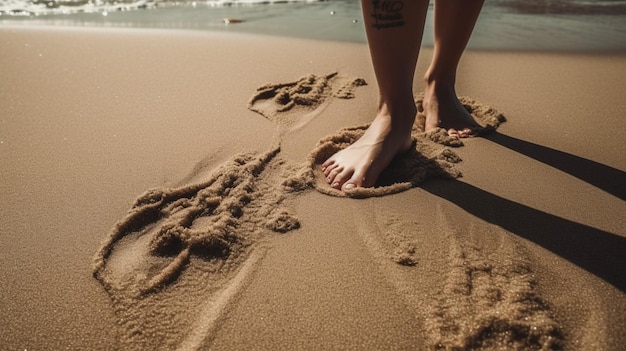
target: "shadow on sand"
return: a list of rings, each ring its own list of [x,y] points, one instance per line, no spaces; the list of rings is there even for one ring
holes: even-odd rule
[[[512,233],[535,243],[545,248],[603,279],[623,292],[626,292],[626,238],[621,236],[553,215],[501,197],[460,181],[432,181],[420,186],[425,190],[459,206],[468,212],[486,221],[499,226]],[[487,139],[565,172],[605,191],[623,200],[626,198],[626,173],[611,167],[584,158],[494,132]]]
[[[560,170],[626,201],[626,172],[601,164],[597,162],[554,149],[529,142],[495,132],[485,137],[487,139],[500,145]]]

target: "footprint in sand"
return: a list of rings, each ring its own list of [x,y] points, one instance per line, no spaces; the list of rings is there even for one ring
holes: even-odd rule
[[[535,263],[530,257],[524,243],[498,226],[473,220],[452,209],[434,203],[419,209],[423,218],[430,218],[426,226],[410,214],[416,209],[403,210],[364,205],[354,219],[354,227],[390,283],[404,299],[406,303],[424,322],[419,329],[424,332],[424,343],[417,349],[432,350],[562,350],[565,344],[564,324],[555,319],[555,312],[544,298],[536,280]]]
[[[340,76],[335,72],[320,76],[312,74],[307,75],[296,81],[276,84],[267,84],[259,87],[248,103],[248,108],[262,115],[281,126],[301,126],[309,122],[331,97],[350,99],[354,97],[355,88],[368,84],[361,78],[349,78]]]
[[[536,284],[530,262],[525,256],[521,247],[510,239],[504,238],[501,246],[496,250],[487,254],[478,246],[474,247],[466,241],[462,242],[452,239],[449,256],[449,269],[445,285],[438,301],[431,309],[432,318],[427,319],[426,328],[435,349],[450,350],[561,350],[563,346],[563,335],[558,323],[553,319],[551,310],[535,289]]]
[[[94,274],[111,293],[121,289],[133,289],[141,295],[164,287],[176,280],[192,256],[208,260],[218,259],[222,260],[235,259],[263,230],[285,232],[299,227],[299,221],[280,205],[284,197],[279,189],[270,191],[271,182],[263,182],[262,173],[279,152],[280,148],[275,148],[262,155],[246,154],[238,155],[217,170],[204,181],[177,188],[159,188],[150,190],[138,197],[126,217],[117,223],[96,255],[94,262]],[[134,244],[126,256],[118,252],[115,258],[122,263],[109,262],[111,255],[121,240],[133,236]]]
[[[120,342],[125,350],[173,350],[186,345],[183,349],[198,349],[210,335],[229,301],[236,293],[264,251],[260,242],[272,232],[282,233],[299,228],[299,221],[284,204],[288,188],[280,185],[286,165],[277,156],[281,148],[276,147],[263,154],[248,153],[237,155],[213,171],[208,171],[202,166],[197,167],[190,179],[204,179],[181,187],[152,189],[139,196],[125,217],[116,224],[95,256],[93,274],[101,283],[111,298],[118,321]]]

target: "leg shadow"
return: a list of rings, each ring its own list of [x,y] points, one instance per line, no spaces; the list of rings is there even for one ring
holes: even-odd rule
[[[597,162],[557,150],[522,140],[495,132],[485,137],[485,138],[500,145],[558,169],[626,201],[626,172],[601,164]]]
[[[422,185],[423,189],[433,194],[443,198],[459,206],[468,212],[486,221],[499,226],[516,235],[531,241],[545,248],[603,279],[623,292],[626,292],[626,238],[621,236],[556,216],[501,197],[460,181],[433,181]]]

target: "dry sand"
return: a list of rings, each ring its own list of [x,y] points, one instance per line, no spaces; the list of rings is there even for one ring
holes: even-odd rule
[[[397,160],[375,189],[360,191],[350,199],[320,183],[317,165],[330,153],[356,139],[371,118],[376,105],[376,86],[366,45],[224,34],[160,31],[5,27],[0,30],[0,102],[4,108],[0,118],[0,261],[0,349],[107,349],[220,350],[247,349],[524,350],[528,349],[623,350],[626,345],[626,169],[623,118],[626,113],[626,56],[467,52],[462,62],[457,89],[478,120],[496,130],[486,136],[456,143],[437,133],[425,134],[414,128],[415,149]],[[422,75],[432,52],[424,49],[416,75]]]

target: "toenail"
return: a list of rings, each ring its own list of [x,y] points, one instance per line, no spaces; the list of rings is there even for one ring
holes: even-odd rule
[[[339,182],[334,182],[333,184],[332,182],[332,187],[335,188],[339,187]]]
[[[356,187],[356,185],[352,183],[347,183],[349,184],[345,184],[344,189],[352,189]]]

